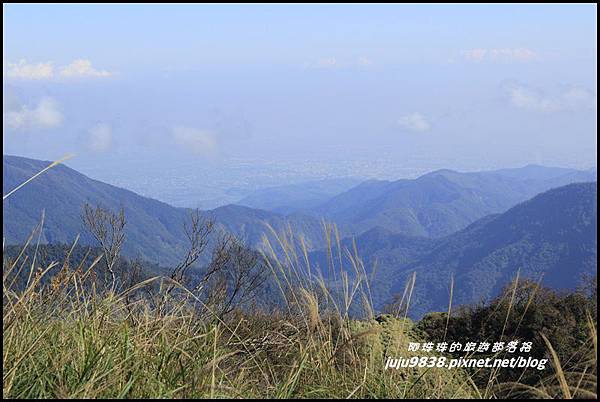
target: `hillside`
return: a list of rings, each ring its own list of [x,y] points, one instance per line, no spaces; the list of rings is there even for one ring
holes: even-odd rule
[[[368,181],[334,198],[321,207],[329,218],[341,222],[341,237],[365,229],[356,238],[358,252],[368,268],[376,264],[372,286],[373,297],[376,307],[380,308],[396,293],[401,293],[409,275],[416,270],[418,279],[413,300],[415,314],[446,307],[450,274],[456,277],[455,303],[466,303],[489,297],[514,276],[519,267],[524,276],[536,276],[544,272],[546,284],[555,287],[575,287],[581,274],[595,272],[597,255],[596,183],[568,185],[549,191],[509,209],[525,195],[561,182],[581,179],[596,173],[534,167],[520,169],[477,173],[461,173],[445,170],[433,172],[415,180],[383,181]],[[128,223],[123,254],[128,257],[140,257],[154,264],[167,265],[181,257],[187,243],[182,225],[190,212],[89,178],[65,166],[57,166],[27,185],[3,203],[3,233],[6,244],[22,244],[39,221],[43,209],[46,213],[41,243],[71,243],[78,233],[82,235],[80,244],[94,244],[83,229],[80,216],[82,204],[88,202],[115,209],[124,206]],[[287,215],[236,205],[229,205],[201,213],[216,222],[218,230],[233,233],[252,247],[259,247],[269,224],[278,232],[287,231],[304,237],[309,249],[318,250],[325,244],[322,222],[317,216],[295,213]],[[46,166],[49,162],[6,156],[3,160],[3,193],[7,192]],[[328,261],[323,250],[311,253],[312,261],[326,273]],[[352,250],[352,239],[345,238],[343,246]],[[509,210],[501,214],[487,214],[504,208]],[[445,236],[441,234],[454,229],[459,231]]]
[[[24,242],[35,227],[39,224],[41,215],[45,211],[44,227],[41,239],[42,243],[70,243],[81,233],[81,244],[92,244],[92,240],[83,229],[80,214],[84,202],[114,209],[124,206],[127,221],[126,236],[123,252],[128,257],[140,257],[159,264],[169,264],[181,257],[188,243],[182,225],[189,217],[189,210],[172,206],[90,178],[64,165],[59,165],[49,170],[3,202],[3,236],[7,244],[19,244]],[[258,246],[266,229],[265,221],[279,231],[289,227],[305,234],[309,244],[318,244],[322,238],[321,221],[312,217],[293,216],[289,218],[279,214],[240,206],[227,206],[203,212],[204,216],[214,218],[218,228],[228,231],[243,239],[251,246]],[[47,166],[50,162],[12,156],[3,156],[3,193],[5,194]]]
[[[411,314],[418,316],[430,310],[446,310],[448,303],[451,274],[455,276],[454,304],[473,303],[493,296],[520,271],[520,276],[538,279],[543,273],[545,285],[555,288],[576,288],[584,274],[593,275],[597,270],[597,183],[581,183],[568,185],[548,191],[514,207],[502,214],[491,215],[479,220],[461,231],[440,239],[409,238],[379,229],[368,232],[356,239],[359,254],[367,264],[377,260],[377,270],[373,282],[375,305],[381,307],[392,298],[392,294],[402,293],[406,283],[413,272],[418,273],[411,307]],[[314,253],[314,261],[323,263],[318,253]],[[350,244],[349,240],[345,240],[344,245]]]
[[[502,287],[520,271],[521,276],[537,279],[542,275],[544,284],[557,289],[563,288],[572,289],[579,285],[583,274],[594,274],[597,270],[597,183],[584,183],[570,185],[551,190],[513,208],[503,214],[477,222],[466,229],[446,239],[429,254],[407,268],[416,271],[423,285],[416,288],[425,294],[419,302],[422,310],[447,304],[449,274],[453,272],[456,276],[455,303],[473,302],[498,294]]]
[[[551,168],[530,165],[524,168],[485,172],[464,173],[448,170],[440,170],[426,174],[414,180],[382,181],[374,180],[365,182],[347,191],[312,209],[311,213],[315,216],[323,216],[336,222],[354,234],[359,234],[377,226],[402,234],[411,236],[440,237],[456,232],[486,215],[503,212],[513,206],[549,189],[575,182],[596,181],[595,171],[579,171],[571,169]]]

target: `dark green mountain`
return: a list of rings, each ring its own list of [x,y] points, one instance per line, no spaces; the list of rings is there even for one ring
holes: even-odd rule
[[[40,221],[41,215],[45,210],[45,218],[41,241],[45,243],[71,243],[78,234],[82,235],[81,244],[92,244],[92,240],[83,229],[80,216],[83,204],[87,202],[116,210],[123,205],[127,221],[124,255],[131,257],[141,257],[149,261],[161,264],[169,264],[181,257],[187,244],[183,224],[189,217],[190,211],[182,208],[176,208],[162,202],[141,196],[130,191],[91,179],[63,165],[59,165],[46,172],[9,197],[3,204],[3,235],[7,244],[22,244]],[[225,230],[243,239],[251,246],[255,247],[261,242],[263,233],[267,232],[265,222],[274,227],[278,232],[290,228],[299,233],[304,233],[308,244],[320,244],[323,233],[320,220],[312,217],[296,215],[288,217],[275,213],[238,206],[226,206],[202,213],[207,217],[214,218],[218,229]],[[47,166],[50,162],[11,156],[3,156],[3,193],[5,194]]]
[[[520,271],[521,277],[539,279],[543,274],[543,283],[554,288],[575,288],[586,274],[595,274],[597,270],[597,183],[573,184],[550,190],[512,208],[502,214],[491,215],[481,219],[459,232],[440,239],[413,238],[391,233],[382,229],[374,229],[360,236],[356,240],[359,254],[369,267],[373,261],[377,260],[377,269],[373,282],[375,304],[378,308],[390,300],[393,294],[402,293],[411,274],[416,271],[416,283],[411,304],[411,313],[416,316],[432,310],[446,310],[448,305],[451,274],[455,280],[453,304],[471,303],[494,296]],[[314,260],[324,264],[318,253],[313,253]],[[351,241],[345,240],[346,247]]]
[[[529,194],[567,182],[595,178],[596,171],[585,172],[529,166],[525,168],[479,173],[461,173],[445,170],[430,173],[415,180],[383,181],[368,181],[334,198],[317,209],[324,215],[342,222],[342,236],[347,225],[354,231],[365,230],[355,238],[359,254],[369,269],[376,261],[371,290],[376,307],[381,308],[396,293],[402,293],[405,283],[414,271],[418,274],[411,305],[412,314],[418,316],[428,311],[447,309],[451,274],[455,277],[454,304],[468,303],[493,296],[520,270],[522,276],[536,278],[543,274],[546,285],[558,288],[574,288],[583,274],[595,273],[597,269],[597,183],[579,183],[553,189],[511,208]],[[39,222],[43,209],[45,214],[41,243],[70,243],[81,233],[80,245],[94,244],[83,229],[80,216],[83,203],[99,204],[112,209],[124,206],[128,223],[123,254],[128,257],[140,257],[154,264],[167,265],[178,259],[185,250],[186,242],[183,225],[190,212],[89,178],[65,166],[56,166],[15,193],[3,202],[3,234],[6,244],[22,244]],[[218,229],[232,233],[257,248],[270,224],[277,232],[286,231],[305,238],[309,248],[318,249],[325,244],[321,219],[297,213],[284,215],[237,205],[231,205],[203,212],[204,217],[215,219]],[[3,156],[3,190],[5,194],[47,166],[49,162],[9,156]],[[312,261],[326,274],[328,261],[324,252],[316,251],[311,254]],[[352,249],[352,241],[348,238],[342,242],[346,248]],[[505,213],[482,216],[499,209]],[[447,236],[441,235],[454,229],[459,231]]]
[[[402,234],[412,236],[441,237],[464,228],[478,219],[490,214],[503,212],[520,202],[524,201],[543,191],[570,183],[596,180],[595,171],[579,171],[571,169],[551,168],[531,165],[524,168],[485,172],[464,173],[448,170],[441,170],[430,173],[413,180],[383,181],[374,180],[365,182],[335,197],[311,211],[316,216],[323,216],[334,221],[351,233],[358,234],[377,226]]]

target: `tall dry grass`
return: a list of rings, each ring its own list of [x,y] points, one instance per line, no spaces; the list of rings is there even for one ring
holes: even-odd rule
[[[471,397],[477,395],[463,373],[420,369],[384,372],[385,353],[401,353],[412,336],[409,323],[402,319],[381,323],[369,318],[360,321],[350,318],[350,308],[357,299],[372,317],[362,263],[355,258],[352,268],[357,275],[350,278],[346,267],[336,266],[340,294],[330,293],[325,277],[309,266],[297,264],[308,261],[306,255],[300,256],[279,237],[286,251],[285,262],[276,253],[268,256],[269,265],[285,300],[282,312],[272,313],[240,311],[227,319],[201,319],[193,305],[202,302],[181,286],[181,293],[189,297],[172,299],[166,313],[158,314],[138,290],[168,279],[154,277],[119,293],[100,287],[95,276],[101,256],[89,266],[63,267],[51,281],[43,281],[45,276],[57,263],[42,268],[35,263],[36,257],[21,255],[13,261],[3,261],[3,391],[6,398],[93,398],[116,397],[140,398],[155,397],[255,397],[268,398],[309,397]],[[17,289],[15,278],[26,270],[27,284]]]
[[[36,255],[26,256],[24,252],[12,261],[3,258],[3,397],[8,398],[251,398],[469,398],[496,397],[496,392],[479,390],[467,373],[461,370],[416,368],[385,371],[385,357],[406,356],[408,341],[419,340],[407,315],[416,276],[406,286],[403,317],[376,317],[366,268],[354,245],[351,249],[343,249],[336,227],[325,224],[328,262],[325,273],[310,263],[307,244],[290,230],[281,234],[270,228],[263,248],[264,258],[284,302],[279,311],[270,312],[239,310],[227,318],[198,316],[196,307],[203,302],[180,284],[166,278],[155,277],[118,292],[98,284],[99,255],[90,265],[69,266],[66,258],[59,273],[49,280],[44,277],[62,262],[40,266]],[[588,367],[595,366],[595,357],[590,356],[581,372],[565,371],[555,360],[555,377],[532,389],[542,396],[587,397],[596,377]],[[160,289],[166,282],[181,289],[178,297],[168,300],[169,308],[157,312],[140,291],[145,287],[154,286]],[[42,229],[41,224],[27,240],[28,245]],[[510,391],[525,391],[517,384],[510,384]],[[16,286],[18,277],[27,277],[24,286]],[[591,342],[597,348],[594,326]]]

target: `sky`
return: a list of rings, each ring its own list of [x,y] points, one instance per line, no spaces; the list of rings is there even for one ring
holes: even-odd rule
[[[336,175],[340,166],[350,166],[343,175],[385,177],[442,167],[467,170],[525,165],[531,163],[584,168],[596,166],[597,124],[597,32],[596,5],[56,5],[3,5],[3,153],[51,160],[73,152],[72,166],[97,177],[136,187],[146,175],[158,176],[166,187],[174,179],[165,171],[138,168],[154,164],[213,172],[230,168],[233,161],[250,161],[252,167],[292,164],[307,176]],[[237,171],[237,178],[223,179],[220,187],[251,181],[252,169]]]

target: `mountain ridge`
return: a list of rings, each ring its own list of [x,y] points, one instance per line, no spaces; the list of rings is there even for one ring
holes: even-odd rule
[[[3,234],[7,244],[22,244],[40,221],[42,210],[46,211],[41,241],[51,243],[71,243],[79,233],[84,244],[93,244],[93,240],[84,230],[80,217],[82,205],[86,202],[115,210],[124,205],[127,222],[123,253],[129,257],[141,257],[156,263],[174,263],[185,253],[188,241],[182,224],[187,221],[192,210],[174,207],[160,201],[139,195],[131,191],[92,179],[65,165],[57,165],[16,192],[4,201],[3,216]],[[215,219],[219,229],[229,232],[247,241],[250,246],[255,247],[262,241],[262,233],[255,229],[260,227],[259,222],[265,221],[278,230],[282,230],[288,226],[297,227],[301,224],[305,230],[313,228],[312,232],[305,234],[311,243],[318,243],[322,237],[321,223],[318,219],[311,217],[288,219],[282,214],[231,205],[213,210],[201,211],[202,217]],[[52,163],[27,158],[4,155],[3,160],[3,193],[5,194]]]
[[[574,169],[535,167],[536,174],[531,173],[533,164],[528,167],[503,170],[464,173],[448,169],[442,169],[427,173],[415,179],[402,179],[394,181],[384,181],[370,180],[338,195],[310,211],[313,216],[321,216],[334,221],[356,236],[374,226],[381,226],[393,231],[413,236],[441,237],[457,231],[480,218],[490,214],[503,212],[515,205],[549,189],[572,183],[596,180],[595,171],[579,171]],[[546,173],[541,175],[540,169]]]
[[[536,280],[543,274],[545,284],[555,288],[575,288],[583,275],[595,275],[597,268],[597,182],[571,184],[549,190],[517,205],[503,213],[489,215],[474,222],[456,233],[437,239],[404,236],[382,229],[374,229],[355,238],[359,254],[365,262],[377,261],[377,273],[371,285],[377,309],[391,301],[393,295],[402,293],[411,276],[416,272],[416,279],[411,314],[418,317],[426,312],[446,309],[448,304],[450,277],[454,276],[454,304],[474,303],[495,296],[505,284],[518,275]],[[313,261],[323,264],[322,258],[315,251]],[[348,238],[341,241],[346,248],[350,246],[353,240]]]

